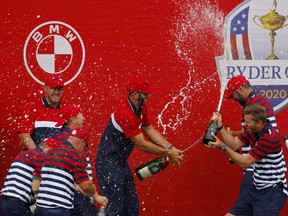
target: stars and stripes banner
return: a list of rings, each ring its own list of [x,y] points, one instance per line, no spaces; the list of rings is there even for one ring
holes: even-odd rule
[[[248,7],[236,14],[234,18],[232,19],[230,29],[230,39],[232,58],[235,60],[243,59],[250,60],[252,59],[249,42],[248,27],[248,19],[249,7]]]
[[[225,46],[225,53],[221,56],[217,56],[216,60],[221,86],[221,93],[230,78],[237,75],[244,75],[254,87],[262,94],[268,98],[273,106],[276,113],[279,112],[288,106],[288,88],[287,84],[288,72],[288,46],[285,46],[288,42],[287,36],[288,32],[288,27],[286,27],[287,11],[282,8],[288,8],[288,2],[283,0],[279,0],[277,6],[271,2],[264,3],[260,0],[246,0],[241,3],[228,14],[225,19],[225,32],[224,36]],[[272,45],[271,31],[267,25],[262,22],[264,17],[274,22],[278,22],[279,28],[274,31],[275,35]],[[281,27],[280,21],[275,20],[270,14],[276,13],[285,20]],[[274,48],[276,56],[280,59],[276,60],[271,60],[267,57],[272,53],[272,48]]]

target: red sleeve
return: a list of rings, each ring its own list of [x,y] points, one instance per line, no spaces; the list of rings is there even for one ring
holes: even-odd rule
[[[133,137],[141,133],[142,133],[141,124],[141,119],[137,118],[130,114],[125,112],[126,113],[122,113],[117,120],[116,120],[120,127],[122,128],[123,132],[127,138]]]
[[[35,163],[35,168],[33,174],[33,178],[36,177],[40,179],[41,179],[41,171],[43,164],[45,155],[44,152],[41,152],[37,154],[37,152],[35,152],[34,157],[35,157],[35,161],[37,161],[37,163]],[[32,151],[35,150],[34,148]]]
[[[124,133],[126,138],[130,138],[142,133],[142,127],[151,125],[151,122],[148,116],[147,106],[144,106],[141,112],[141,116],[136,116],[135,114],[130,107],[131,106],[127,107],[125,104],[118,107],[114,114],[115,120],[119,126],[120,126]]]
[[[41,179],[41,171],[43,164],[43,160],[42,163],[37,165],[34,170],[33,175],[34,176],[40,179]]]
[[[79,184],[83,182],[88,181],[90,180],[86,171],[87,161],[83,159],[81,155],[79,153],[79,157],[76,160],[75,167],[74,165],[73,173],[74,179],[76,184]]]
[[[21,114],[18,119],[17,130],[18,133],[27,133],[32,134],[34,129],[35,113],[35,108],[36,110],[35,103],[28,103],[23,109]]]
[[[265,142],[263,142],[263,140],[260,136],[260,138],[250,151],[247,153],[257,160],[262,160],[268,153],[269,152],[265,152],[265,148],[268,149],[269,149],[269,145],[265,146]]]
[[[260,160],[270,154],[275,154],[281,151],[282,139],[280,139],[280,136],[275,132],[275,128],[274,130],[274,134],[270,134],[266,133],[262,136],[259,139],[253,148],[249,152],[250,155],[258,160]]]
[[[242,133],[237,136],[240,141],[246,145],[251,145],[249,144],[253,143],[253,140],[250,140],[253,138],[245,128]]]
[[[147,106],[145,106],[142,111],[143,121],[143,125],[141,126],[148,126],[152,125],[151,120],[149,115]]]

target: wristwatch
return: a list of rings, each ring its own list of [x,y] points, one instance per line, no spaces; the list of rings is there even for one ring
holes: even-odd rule
[[[221,125],[218,129],[219,132],[222,128],[223,130],[223,123],[222,126]]]
[[[220,147],[220,150],[224,152],[226,149],[227,146],[224,142],[224,145]]]

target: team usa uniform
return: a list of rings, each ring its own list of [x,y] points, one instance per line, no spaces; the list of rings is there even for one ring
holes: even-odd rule
[[[267,118],[273,127],[277,130],[278,130],[276,120],[275,114],[273,108],[268,99],[267,99],[262,95],[261,95],[255,90],[253,90],[249,95],[245,104],[243,107],[243,110],[247,107],[253,104],[259,104],[265,107],[266,111]],[[244,169],[244,175],[242,180],[240,189],[241,193],[245,191],[247,186],[253,182],[253,165]],[[251,145],[247,145],[242,147],[241,146],[241,151],[242,155],[246,155],[251,149]],[[245,131],[246,130],[244,126],[244,117],[242,113],[242,118],[241,123],[243,131]]]
[[[247,191],[251,192],[251,188],[255,190],[255,194],[260,193],[255,197],[259,197],[263,198],[262,193],[263,193],[265,197],[265,190],[269,190],[274,192],[273,187],[266,187],[265,189],[259,190],[255,186],[255,179],[258,174],[254,172],[259,170],[258,164],[261,164],[263,159],[260,157],[253,156],[252,152],[255,152],[256,145],[257,147],[259,142],[261,146],[261,138],[258,142],[259,137],[257,138],[256,137],[249,139],[240,139],[246,145],[241,148],[241,152],[243,156],[250,154],[258,160],[262,160],[251,166],[244,169],[244,174],[241,182],[240,193],[239,197],[233,207],[229,212],[235,215],[265,215],[263,212],[259,213],[256,209],[264,209],[268,208],[272,209],[271,204],[280,208],[281,204],[277,203],[268,203],[263,202],[263,206],[259,205],[254,200],[253,206],[256,212],[251,212],[251,209],[244,209],[248,206],[242,206],[245,202],[242,198],[247,196]],[[273,141],[273,137],[268,137],[271,139],[271,143],[274,143],[273,150],[279,143],[279,138],[275,115],[273,108],[268,99],[263,96],[253,89],[246,77],[242,75],[238,75],[231,77],[227,84],[224,97],[227,99],[232,99],[238,102],[244,109],[254,104],[259,104],[265,107],[267,119],[268,119],[269,123],[273,129],[272,131],[276,131],[276,133]],[[243,113],[241,123],[244,134],[249,134],[245,127]],[[281,189],[276,192],[280,194],[279,197],[283,196],[284,194]],[[271,213],[271,210],[267,210],[267,215],[271,216],[276,214]],[[257,134],[261,136],[265,134],[263,131],[267,130],[266,126],[260,134]],[[263,155],[263,158],[266,154],[270,158],[269,152]],[[268,197],[266,201],[272,199]],[[243,212],[238,210],[242,208]],[[282,162],[280,162],[280,166],[282,166]],[[280,186],[276,183],[276,187]],[[245,95],[247,97],[245,100]],[[247,200],[251,198],[250,196]],[[284,165],[285,168],[285,162]]]
[[[273,107],[267,99],[263,96],[257,93],[256,90],[253,90],[249,95],[245,104],[243,108],[243,110],[247,107],[252,104],[259,104],[265,107],[266,111],[267,118],[272,126],[277,130],[278,130],[276,120],[275,114],[273,108]],[[242,148],[242,154],[245,155],[246,155],[251,148],[251,146],[245,146],[243,147]],[[244,130],[244,117],[242,113],[242,122],[241,122],[243,130]],[[251,168],[247,168],[246,171],[253,171],[253,170],[252,166]]]
[[[44,153],[41,147],[37,147],[34,149],[28,150],[20,153],[13,161],[7,175],[2,191],[2,202],[3,212],[4,216],[19,215],[28,216],[33,215],[29,207],[33,202],[34,194],[32,190],[32,181],[33,173],[36,167],[42,165],[44,158]]]
[[[115,112],[111,115],[110,120],[107,125],[98,147],[98,153],[96,159],[96,171],[101,194],[109,198],[109,202],[105,211],[107,215],[132,216],[139,215],[139,209],[138,198],[135,187],[133,175],[128,164],[127,160],[134,147],[134,143],[128,138],[130,138],[142,133],[141,127],[151,125],[147,112],[147,106],[145,105],[140,113],[136,108],[130,99],[120,105]]]
[[[70,142],[66,141],[58,148],[53,148],[46,154],[44,162],[42,167],[41,174],[41,182],[37,199],[36,203],[36,207],[35,216],[43,216],[54,215],[71,216],[71,210],[74,206],[73,204],[75,188],[75,184],[79,184],[85,181],[89,180],[85,167],[87,166],[87,163],[77,151],[74,148]]]
[[[72,215],[79,216],[95,216],[97,212],[97,210],[96,206],[91,198],[85,196],[80,192],[75,192],[74,197],[74,207],[72,211]],[[86,161],[87,162],[86,171],[91,182],[93,179],[92,170],[90,161],[89,152],[87,148],[85,148],[84,151],[80,152],[80,154]],[[67,127],[63,126],[60,132],[55,139],[56,140],[60,143],[62,143],[67,140],[67,138],[71,135],[72,129],[71,129]]]
[[[31,134],[31,136],[36,145],[37,145],[43,140],[50,137],[53,138],[59,133],[61,126],[56,128],[55,124],[61,120],[61,105],[54,109],[46,100],[44,96],[41,101],[30,103],[25,106],[22,114],[19,119],[19,125],[17,129],[17,133],[27,133]]]
[[[245,130],[243,133],[238,136],[239,140],[244,143],[252,143],[252,149],[247,153],[257,160],[257,162],[253,164],[253,184],[250,184],[245,192],[241,193],[233,208],[230,213],[234,215],[250,215],[253,208],[253,215],[270,216],[279,214],[285,203],[288,193],[287,188],[287,184],[285,175],[287,170],[282,149],[282,145],[283,143],[276,129],[268,122],[262,130],[261,132],[255,134],[251,134]]]

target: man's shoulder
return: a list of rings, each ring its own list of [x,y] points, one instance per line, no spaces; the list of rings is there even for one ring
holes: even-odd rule
[[[24,105],[23,107],[34,107],[41,104],[41,101],[32,101],[34,102],[29,102]]]
[[[65,156],[73,154],[79,155],[79,153],[75,150],[71,144],[67,144],[67,141],[62,142],[58,147],[51,148],[48,152],[47,155],[54,155],[56,154],[60,156],[58,157],[64,156],[62,157],[67,157]]]
[[[252,91],[250,97],[248,98],[252,99],[257,98],[266,99],[267,101],[267,98],[259,92],[255,91]]]
[[[38,101],[29,102],[23,105],[22,108],[23,111],[27,111],[31,110],[29,111],[34,111],[34,112],[40,108],[44,107],[41,101],[42,100]]]
[[[250,98],[249,96],[246,102],[246,105],[244,106],[249,106],[249,105],[257,103],[262,105],[265,106],[269,106],[271,105],[269,100],[266,97],[259,93],[255,93],[251,95],[250,94]]]
[[[62,102],[61,100],[61,107],[64,108],[72,106],[76,106],[79,107],[79,106],[73,103],[68,103],[70,102],[66,103],[68,102]]]
[[[133,112],[129,104],[130,103],[121,103],[117,108],[115,112],[116,115],[119,116],[129,116],[133,115]]]
[[[38,145],[36,148],[27,150],[21,152],[16,156],[15,161],[20,159],[21,160],[27,159],[32,160],[39,157],[39,155],[40,155],[44,154],[43,150]]]

